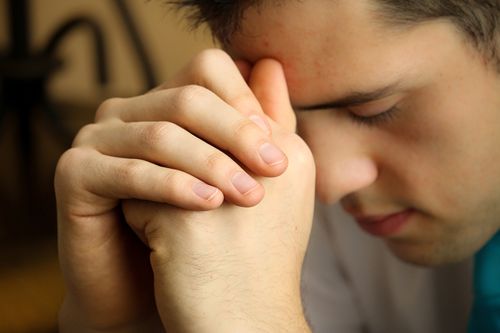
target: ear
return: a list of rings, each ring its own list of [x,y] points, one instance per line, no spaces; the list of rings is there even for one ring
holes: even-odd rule
[[[296,128],[296,119],[289,97],[287,84],[282,64],[273,59],[264,59],[257,62],[254,66],[250,75],[249,82],[249,86],[254,93],[262,108],[269,117],[288,131],[295,132]]]

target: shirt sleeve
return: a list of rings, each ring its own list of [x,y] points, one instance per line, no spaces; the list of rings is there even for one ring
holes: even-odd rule
[[[304,262],[302,273],[302,296],[305,314],[314,333],[360,333],[364,331],[362,319],[347,275],[343,272],[335,253],[329,227],[316,213],[312,228],[309,246]]]

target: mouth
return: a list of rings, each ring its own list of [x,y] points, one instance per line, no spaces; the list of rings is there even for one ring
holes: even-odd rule
[[[399,232],[405,225],[409,223],[410,218],[414,215],[415,211],[412,209],[409,209],[388,215],[369,216],[365,215],[366,216],[353,214],[353,216],[362,229],[371,234],[375,236],[382,237],[387,237],[395,234]]]

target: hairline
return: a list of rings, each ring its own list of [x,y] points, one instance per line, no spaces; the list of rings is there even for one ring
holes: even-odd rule
[[[469,44],[477,54],[484,58],[485,65],[494,67],[500,75],[500,29],[492,32],[490,38],[475,35],[474,32],[467,28],[466,23],[462,22],[456,17],[452,15],[445,15],[425,16],[425,14],[418,14],[412,15],[396,8],[383,0],[371,0],[374,5],[374,11],[378,19],[387,27],[400,28],[411,28],[429,22],[440,20],[445,21],[453,25],[463,37],[465,43]],[[206,21],[214,38],[219,41],[223,48],[230,47],[233,36],[241,31],[243,22],[245,19],[245,14],[249,8],[254,8],[258,9],[265,4],[279,5],[287,1],[285,0],[236,0],[240,2],[230,12],[232,16],[227,20],[229,24],[213,24],[209,17],[205,17],[199,13],[203,10],[197,1],[187,1],[190,5],[185,5],[185,1],[166,1],[171,4],[176,4],[179,9],[183,6],[191,7],[192,11],[187,13],[187,17],[192,23],[194,29]],[[212,0],[222,6],[233,1],[230,0]],[[297,2],[302,2],[306,0],[294,0]],[[197,7],[198,11],[192,9]]]

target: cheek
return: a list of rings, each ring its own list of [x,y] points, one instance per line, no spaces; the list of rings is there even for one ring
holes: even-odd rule
[[[497,146],[500,141],[498,135],[500,120],[499,113],[490,105],[481,100],[481,93],[472,94],[469,90],[454,91],[435,89],[435,95],[419,108],[420,112],[415,112],[415,131],[407,131],[414,134],[405,143],[413,150],[406,154],[414,157],[415,166],[420,166],[414,169],[419,181],[416,185],[425,185],[428,194],[436,204],[436,208],[450,211],[451,207],[462,214],[475,209],[498,189],[500,184],[500,154]],[[452,98],[461,95],[460,99]]]

